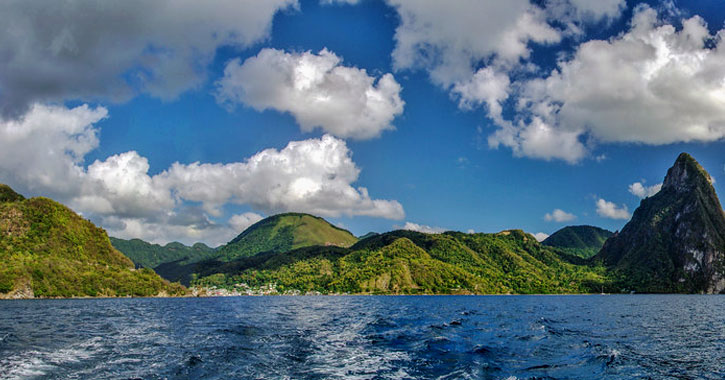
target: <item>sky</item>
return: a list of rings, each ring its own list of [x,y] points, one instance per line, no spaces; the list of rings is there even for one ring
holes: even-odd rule
[[[590,224],[613,230],[621,229],[643,198],[655,194],[680,151],[689,152],[711,173],[717,193],[723,194],[725,178],[725,8],[719,0],[666,1],[582,0],[463,0],[452,2],[417,0],[368,0],[126,1],[122,2],[9,0],[0,6],[0,180],[27,196],[47,196],[65,204],[119,238],[139,238],[159,244],[170,242],[223,244],[263,217],[286,211],[317,214],[357,235],[402,228],[423,231],[495,232],[517,228],[543,238],[566,225]]]

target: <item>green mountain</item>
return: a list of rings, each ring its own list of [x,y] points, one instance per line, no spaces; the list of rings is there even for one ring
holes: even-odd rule
[[[348,231],[332,225],[322,218],[307,214],[297,213],[287,213],[276,215],[263,219],[248,228],[227,244],[218,249],[220,260],[229,261],[237,258],[251,256],[265,252],[284,252],[303,247],[318,245],[348,247],[357,242],[357,238]]]
[[[660,192],[641,201],[632,218],[621,231],[609,239],[595,258],[612,269],[621,288],[643,292],[684,293],[722,293],[725,289],[725,215],[714,189],[710,175],[689,154],[681,153],[673,167],[669,169]]]
[[[178,284],[170,284],[148,269],[136,270],[130,260],[112,247],[105,232],[63,205],[44,197],[26,199],[5,185],[0,185],[0,297],[28,298],[37,297],[116,296],[151,296],[159,294],[183,294],[186,290]]]
[[[127,240],[110,237],[111,244],[119,251],[131,259],[137,267],[150,268],[155,268],[161,264],[176,261],[195,262],[215,258],[217,254],[216,250],[202,243],[197,243],[190,247],[178,242],[169,243],[163,246],[156,244],[152,244],[139,239],[135,239]]]
[[[541,242],[545,245],[558,248],[566,253],[572,255],[587,259],[597,254],[604,244],[607,239],[613,235],[613,232],[598,227],[585,225],[579,226],[567,226],[557,231]]]
[[[325,246],[307,247],[284,253],[265,253],[228,262],[204,262],[197,266],[194,284],[204,286],[233,287],[238,284],[256,287],[274,283],[279,291],[298,290],[302,292],[384,294],[430,294],[467,293],[488,294],[517,293],[573,293],[598,291],[604,282],[603,268],[575,265],[563,259],[551,248],[539,244],[534,237],[519,230],[490,234],[466,234],[458,232],[448,232],[441,234],[426,234],[410,231],[395,231],[370,237],[348,248]]]

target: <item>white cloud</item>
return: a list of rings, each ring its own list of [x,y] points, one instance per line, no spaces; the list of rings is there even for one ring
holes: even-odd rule
[[[298,7],[297,0],[212,0],[201,3],[194,0],[163,0],[151,1],[131,0],[110,2],[63,0],[44,2],[9,0],[0,3],[0,23],[4,28],[0,40],[0,114],[20,116],[34,103],[75,99],[100,99],[122,101],[140,92],[165,99],[172,98],[184,91],[199,86],[206,76],[206,67],[213,59],[217,48],[223,45],[247,47],[268,37],[274,15],[278,10]]]
[[[227,202],[247,204],[258,210],[270,213],[289,211],[308,212],[317,215],[329,217],[362,215],[395,219],[401,219],[405,216],[402,206],[396,201],[370,199],[366,187],[355,188],[350,185],[357,180],[359,172],[344,141],[325,134],[322,138],[291,142],[282,150],[266,149],[241,162],[226,164],[207,164],[195,163],[187,165],[176,163],[157,176],[160,182],[175,190],[177,196],[190,201],[201,202],[209,212],[214,213],[217,208]]]
[[[500,129],[490,138],[491,146],[510,146],[517,154],[540,158],[556,158],[575,163],[589,154],[585,140],[595,143],[641,143],[655,145],[696,141],[715,141],[725,137],[725,55],[724,28],[715,35],[710,34],[703,19],[697,16],[682,21],[683,25],[681,30],[660,21],[656,11],[645,5],[636,8],[629,31],[608,40],[592,40],[580,45],[571,59],[560,61],[557,68],[546,78],[532,80],[522,85],[517,101],[517,122],[499,123]],[[541,135],[529,133],[532,128],[547,132]],[[538,145],[538,149],[526,149],[531,144]]]
[[[596,202],[596,210],[597,214],[603,217],[613,219],[629,219],[630,215],[627,206],[625,205],[618,206],[612,202],[607,201],[603,199],[599,198]]]
[[[532,235],[535,237],[538,242],[541,242],[550,236],[550,235],[547,234],[542,232],[539,232]]]
[[[112,235],[123,238],[138,237],[160,243],[175,240],[189,243],[200,239],[211,244],[223,243],[260,218],[259,214],[247,213],[224,218],[223,206],[229,203],[245,204],[266,214],[287,211],[309,212],[320,216],[361,215],[401,220],[405,215],[402,206],[396,200],[371,199],[365,187],[352,187],[360,174],[344,141],[328,135],[321,138],[290,142],[283,150],[266,149],[241,162],[222,164],[193,163],[188,165],[176,164],[152,177],[148,160],[134,151],[111,156],[84,166],[84,156],[98,146],[98,129],[93,125],[107,116],[107,109],[100,107],[92,108],[85,105],[70,109],[64,107],[35,105],[21,119],[0,121],[0,180],[24,194],[49,196],[68,205],[105,227]]]
[[[497,131],[488,138],[489,147],[496,149],[501,145],[511,148],[515,156],[519,157],[523,156],[547,160],[560,159],[572,163],[579,161],[588,151],[579,139],[580,133],[576,131],[568,131],[555,128],[548,124],[538,117],[534,117],[530,123],[520,122],[518,126],[514,126],[505,120]]]
[[[257,110],[274,109],[281,112],[289,112],[296,120],[302,130],[307,132],[320,128],[326,132],[342,138],[366,139],[379,136],[384,130],[394,129],[391,123],[395,117],[403,113],[404,103],[400,97],[401,87],[391,74],[385,74],[378,78],[370,76],[365,70],[341,65],[341,58],[326,49],[314,54],[310,52],[290,53],[274,49],[263,49],[256,56],[249,58],[242,63],[237,59],[228,63],[224,71],[224,77],[217,82],[217,100],[225,104],[243,103]]]
[[[589,153],[588,145],[582,140],[588,129],[583,125],[573,125],[565,128],[550,119],[557,117],[559,102],[533,98],[537,81],[513,80],[517,77],[529,78],[540,69],[529,60],[532,44],[554,44],[569,36],[582,36],[586,27],[602,21],[610,22],[620,16],[627,3],[623,0],[551,0],[534,4],[527,0],[503,1],[457,1],[454,6],[445,2],[414,0],[388,0],[396,8],[401,21],[395,33],[396,45],[392,55],[395,70],[426,69],[433,82],[450,91],[463,110],[483,106],[499,129],[489,136],[488,143],[490,148],[510,147],[516,155],[548,160],[559,159],[575,164]],[[506,120],[503,116],[503,105],[513,98],[517,108],[515,120]],[[578,83],[569,87],[579,88]],[[480,22],[483,16],[487,22]]]
[[[412,231],[431,234],[436,234],[441,233],[446,231],[446,229],[439,227],[434,227],[410,222],[406,222],[403,226],[395,226],[395,228]]]
[[[53,196],[81,192],[81,182],[73,180],[85,174],[79,166],[86,154],[98,146],[97,130],[92,125],[108,116],[107,109],[100,107],[93,109],[85,105],[71,109],[60,107],[42,106],[36,105],[20,120],[0,121],[0,172],[4,180],[16,185],[19,189],[35,193],[43,193]]]
[[[234,215],[229,219],[229,224],[233,227],[235,231],[242,232],[255,223],[263,219],[261,215],[251,212],[247,212],[242,214]]]
[[[528,0],[499,1],[495,0],[488,1],[470,0],[457,1],[454,6],[448,2],[433,0],[388,0],[396,9],[401,19],[395,33],[396,46],[392,54],[395,70],[423,68],[429,71],[432,80],[446,88],[459,81],[467,81],[473,74],[473,68],[481,61],[495,56],[502,64],[513,64],[522,58],[527,58],[530,53],[528,42],[547,43],[559,42],[561,34],[546,22],[546,15],[543,9],[530,4]]]
[[[650,186],[645,186],[640,182],[636,182],[631,184],[628,188],[629,192],[641,199],[649,197],[657,193],[661,190],[663,184],[661,183]]]
[[[499,122],[503,122],[502,113],[502,104],[509,96],[509,90],[510,80],[507,74],[495,71],[492,67],[485,67],[478,70],[470,79],[457,82],[450,91],[459,98],[459,107],[463,109],[470,109],[478,106],[485,105],[490,117]]]
[[[566,222],[571,221],[577,218],[574,214],[568,213],[560,209],[555,209],[550,213],[546,213],[544,217],[545,221]]]

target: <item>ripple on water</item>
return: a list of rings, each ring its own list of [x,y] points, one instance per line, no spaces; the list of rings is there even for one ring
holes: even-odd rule
[[[265,297],[214,299],[159,299],[0,301],[0,379],[126,378],[157,379],[195,378],[204,379],[242,378],[247,379],[399,379],[422,378],[455,379],[536,379],[725,378],[725,316],[717,311],[725,309],[724,297],[677,296],[541,297]]]

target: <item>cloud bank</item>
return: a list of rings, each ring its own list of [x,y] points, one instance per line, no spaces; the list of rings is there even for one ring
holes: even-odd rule
[[[155,175],[149,175],[150,165],[147,159],[134,151],[117,154],[84,166],[84,156],[98,146],[98,128],[93,125],[109,116],[104,107],[93,108],[85,105],[70,109],[59,106],[34,105],[22,119],[0,121],[0,179],[23,193],[46,195],[65,203],[104,226],[115,236],[123,238],[137,237],[157,242],[176,240],[187,242],[202,240],[215,244],[224,242],[262,217],[255,213],[233,215],[224,220],[224,206],[230,203],[249,206],[256,211],[267,214],[289,211],[307,212],[327,217],[364,215],[392,219],[402,219],[405,215],[402,206],[397,201],[372,199],[365,187],[353,187],[360,173],[345,142],[329,135],[316,139],[293,141],[282,149],[266,149],[242,161],[223,164],[194,163],[186,164],[177,163]]]
[[[213,59],[218,47],[228,45],[245,48],[268,37],[273,17],[277,11],[298,7],[297,0],[213,0],[202,3],[192,0],[177,0],[100,2],[91,0],[61,0],[48,2],[38,1],[11,0],[0,3],[0,22],[4,31],[0,36],[0,115],[20,117],[32,104],[70,100],[95,100],[122,101],[141,93],[164,99],[170,99],[185,91],[199,86],[206,77],[206,68]]]
[[[561,159],[572,162],[580,161],[589,152],[584,143],[586,138],[605,143],[642,143],[654,145],[696,141],[715,141],[725,137],[725,93],[721,85],[725,79],[725,49],[722,42],[722,31],[715,35],[710,34],[703,19],[697,16],[684,20],[682,30],[660,21],[656,10],[640,5],[635,11],[629,31],[607,41],[597,40],[589,41],[579,46],[572,59],[559,62],[558,67],[547,78],[533,80],[525,84],[518,100],[520,115],[529,115],[533,121],[528,123],[522,118],[516,124],[504,125],[490,140],[492,146],[502,144],[525,156]],[[531,143],[537,141],[548,147],[547,152],[531,148]],[[533,129],[547,132],[548,140],[529,133]],[[569,149],[554,150],[561,144]]]
[[[607,40],[589,40],[577,46],[573,54],[560,57],[554,70],[543,75],[530,58],[532,45],[555,45],[568,38],[577,41],[587,27],[618,18],[626,5],[624,1],[555,0],[533,4],[526,0],[505,2],[489,1],[461,1],[454,8],[442,2],[390,0],[402,20],[395,33],[396,45],[392,55],[395,70],[420,69],[428,71],[432,81],[449,91],[462,109],[484,108],[497,129],[487,138],[490,148],[507,147],[517,156],[576,163],[590,156],[595,145],[611,143],[637,143],[657,145],[685,142],[704,142],[720,140],[725,136],[725,56],[723,42],[725,28],[711,35],[703,18],[696,16],[681,20],[681,29],[662,19],[656,10],[646,5],[636,6],[628,28],[622,33]],[[490,22],[479,22],[482,16]],[[511,112],[503,117],[508,106]]]

